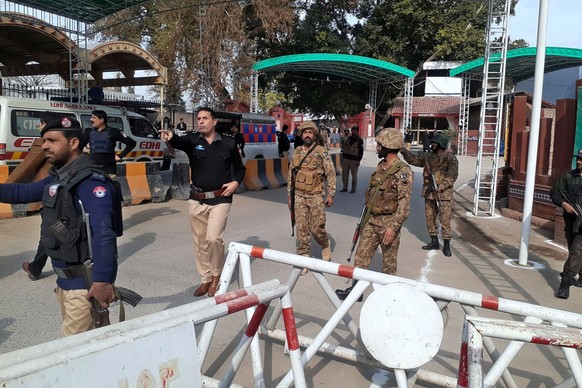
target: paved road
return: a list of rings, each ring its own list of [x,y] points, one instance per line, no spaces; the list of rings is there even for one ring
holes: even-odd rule
[[[420,169],[415,168],[414,194],[410,216],[403,230],[399,259],[398,276],[581,313],[582,290],[574,288],[568,301],[555,299],[554,292],[566,253],[564,248],[549,243],[550,232],[534,229],[530,238],[530,261],[537,263],[537,269],[520,269],[506,264],[507,260],[517,258],[521,223],[505,218],[475,218],[469,214],[472,191],[468,183],[474,176],[475,158],[461,157],[461,175],[456,185],[458,204],[455,208],[453,257],[447,259],[438,251],[427,252],[420,249],[428,238],[424,222],[424,206],[419,194],[421,183]],[[195,301],[192,293],[199,281],[195,268],[186,200],[124,208],[125,234],[119,241],[120,265],[118,284],[134,289],[145,297],[136,309],[127,312],[130,319]],[[55,276],[48,268],[40,280],[31,283],[20,269],[21,262],[32,257],[38,240],[39,216],[0,221],[0,233],[3,237],[0,258],[0,354],[59,338],[59,319],[53,291]],[[288,252],[295,251],[286,205],[286,188],[238,194],[230,215],[226,239]],[[346,264],[353,231],[362,206],[364,187],[378,159],[373,153],[367,152],[359,176],[360,184],[356,194],[337,193],[335,205],[328,211],[328,230],[332,238],[333,261]],[[547,347],[527,345],[512,364],[512,372],[519,386],[544,386],[557,384],[570,375],[563,354]],[[315,357],[307,367],[309,386],[366,387],[391,386],[385,374],[374,369],[343,364],[328,358]],[[293,301],[299,334],[314,337],[334,311],[311,275],[301,278],[293,293]],[[243,314],[220,320],[204,374],[220,378],[226,369],[229,352],[235,348],[243,328]],[[463,320],[463,315],[458,304],[448,307],[447,323],[441,351],[425,368],[453,376],[457,368]],[[289,360],[280,344],[263,344],[266,381],[279,381],[289,368]],[[286,283],[290,267],[255,259],[252,264],[253,281],[257,282],[277,278]],[[356,340],[341,323],[328,342],[354,346]],[[253,387],[251,367],[247,367],[237,375],[235,382]],[[345,288],[346,280],[327,276],[333,288]],[[376,254],[371,269],[381,271],[380,255]],[[513,319],[505,315],[480,310],[483,315]],[[357,321],[361,303],[351,311]],[[316,244],[312,252],[317,258],[322,253]],[[240,286],[236,280],[231,285],[232,290]]]

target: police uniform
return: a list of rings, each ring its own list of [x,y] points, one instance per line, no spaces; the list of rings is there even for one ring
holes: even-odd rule
[[[135,141],[117,128],[107,126],[102,131],[95,128],[87,129],[84,135],[85,141],[90,145],[90,155],[95,164],[99,165],[105,173],[115,175],[117,162],[115,159],[116,153],[115,148],[118,141],[125,144],[125,148],[117,155],[121,160],[134,149],[136,145]]]
[[[91,315],[91,304],[84,296],[88,289],[81,267],[83,262],[90,257],[88,240],[82,219],[80,201],[89,217],[92,236],[93,281],[114,284],[117,274],[117,247],[116,240],[121,222],[121,204],[119,195],[112,183],[87,156],[82,154],[58,170],[53,168],[46,179],[27,184],[8,184],[0,185],[0,201],[8,203],[25,203],[42,201],[43,205],[41,228],[41,243],[52,260],[53,267],[58,276],[56,293],[59,301],[63,320],[61,330],[63,337],[92,329],[94,325]],[[48,124],[43,132],[59,126]],[[65,229],[57,230],[54,225],[63,225]],[[79,132],[81,127],[77,124]]]
[[[376,250],[380,244],[383,256],[383,262],[382,273],[395,274],[397,269],[397,255],[399,247],[401,227],[408,217],[410,206],[410,199],[412,191],[413,173],[410,167],[405,163],[399,160],[388,166],[387,160],[382,160],[377,166],[375,172],[372,174],[366,194],[366,205],[370,210],[370,215],[362,232],[355,256],[355,266],[367,269]],[[395,237],[389,245],[381,244],[386,228],[391,228],[395,233]]]
[[[330,242],[325,229],[326,219],[324,197],[327,185],[327,194],[334,197],[336,189],[336,179],[334,167],[327,150],[322,146],[314,144],[309,148],[304,145],[297,148],[294,152],[289,168],[288,183],[293,180],[293,170],[297,168],[303,159],[305,159],[296,173],[294,184],[295,188],[295,209],[297,233],[297,255],[311,256],[311,235],[322,248],[322,257],[327,260],[331,260]],[[288,185],[288,195],[291,195],[291,185]],[[310,148],[314,149],[308,154]]]
[[[246,169],[243,163],[234,138],[225,134],[216,133],[214,140],[210,145],[201,133],[191,133],[180,137],[174,136],[169,142],[172,147],[184,151],[188,156],[190,164],[192,187],[189,203],[190,218],[196,254],[196,267],[203,283],[210,283],[213,277],[218,279],[221,274],[224,264],[224,243],[223,239],[232,200],[232,196],[222,196],[222,185],[234,181],[242,184]]]
[[[433,152],[422,154],[414,154],[407,150],[403,149],[402,154],[404,158],[409,164],[421,167],[424,167],[423,174],[423,180],[422,197],[425,198],[425,210],[427,230],[430,236],[438,236],[438,232],[437,217],[440,221],[443,240],[450,240],[452,236],[451,223],[452,204],[454,189],[454,183],[458,176],[458,161],[455,155],[445,150],[439,156]],[[439,191],[439,197],[441,204],[440,215],[437,209],[434,193],[430,191],[430,175],[425,164],[427,161],[430,169],[434,175]]]

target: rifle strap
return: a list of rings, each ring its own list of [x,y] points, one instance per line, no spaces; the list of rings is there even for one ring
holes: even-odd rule
[[[308,151],[304,157],[302,158],[300,162],[296,168],[296,170],[299,170],[304,162],[311,152],[315,149],[317,145],[313,145]]]

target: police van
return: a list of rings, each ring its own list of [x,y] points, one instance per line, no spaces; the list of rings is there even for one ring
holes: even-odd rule
[[[148,162],[163,162],[166,148],[157,131],[149,121],[142,115],[127,111],[123,108],[97,105],[45,100],[41,100],[0,96],[0,164],[14,166],[21,162],[27,154],[35,138],[40,136],[39,124],[41,118],[46,111],[65,115],[76,118],[80,122],[83,129],[91,127],[90,119],[92,110],[104,110],[108,116],[107,122],[108,126],[117,128],[136,141],[136,146],[124,159],[125,161]],[[116,150],[120,150],[125,146],[118,142]]]
[[[229,134],[232,126],[236,125],[243,136],[245,141],[245,145],[244,149],[245,155],[244,159],[273,159],[279,157],[276,133],[276,121],[272,116],[254,113],[227,112],[223,111],[214,111],[218,121],[216,127],[217,132]]]

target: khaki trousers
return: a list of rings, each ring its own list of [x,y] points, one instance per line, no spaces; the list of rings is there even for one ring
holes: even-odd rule
[[[206,205],[194,200],[189,200],[189,212],[194,244],[196,256],[196,267],[203,283],[211,282],[212,276],[220,276],[224,265],[224,255],[225,251],[223,239],[228,217],[230,211],[231,203],[223,203],[215,205]]]
[[[88,292],[84,289],[76,290],[64,290],[58,287],[55,290],[60,307],[62,316],[61,335],[64,337],[84,332],[94,328],[94,323],[91,314],[91,302],[86,299],[84,295]]]

